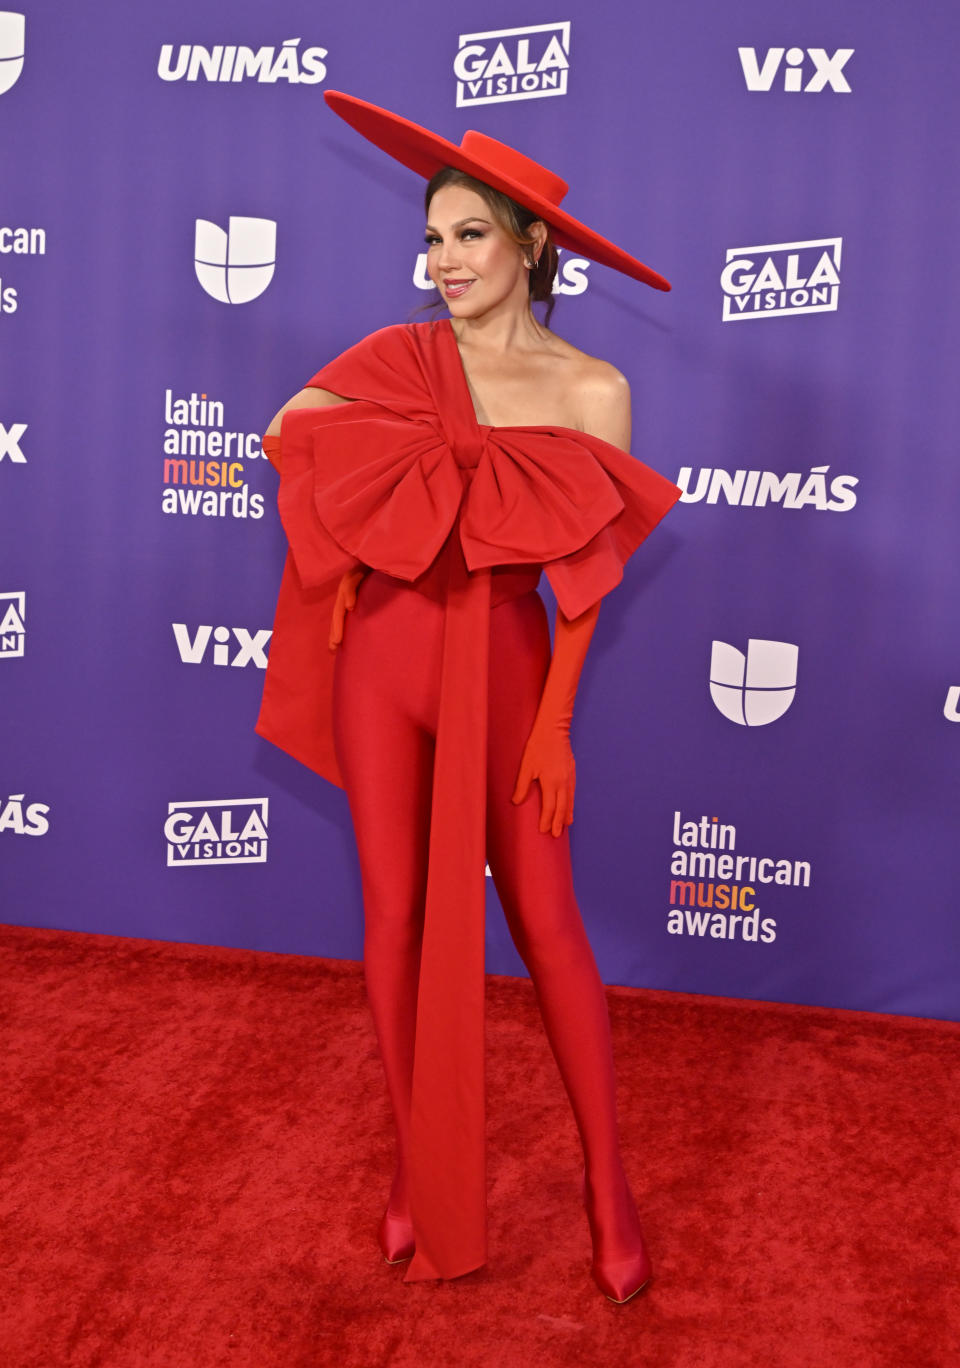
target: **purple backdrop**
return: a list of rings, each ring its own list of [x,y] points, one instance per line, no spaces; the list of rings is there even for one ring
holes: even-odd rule
[[[363,952],[360,889],[346,798],[252,733],[283,553],[273,475],[255,440],[277,407],[327,360],[373,328],[404,319],[430,296],[419,287],[423,182],[362,141],[322,103],[328,85],[380,102],[457,140],[471,126],[512,142],[571,181],[566,207],[667,275],[676,288],[663,296],[565,252],[556,331],[623,369],[634,390],[634,452],[689,491],[603,606],[574,721],[580,787],[572,840],[579,899],[607,982],[957,1019],[956,816],[960,665],[956,638],[957,218],[957,16],[945,0],[914,10],[856,1],[658,5],[488,4],[473,30],[437,0],[358,8],[244,0],[23,9],[0,13],[0,344],[0,693],[3,709],[0,821],[4,919],[9,922],[356,958]],[[488,968],[522,973],[491,887]]]

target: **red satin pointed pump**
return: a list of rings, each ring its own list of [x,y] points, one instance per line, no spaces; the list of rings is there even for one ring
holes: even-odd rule
[[[594,1250],[591,1273],[600,1291],[616,1304],[624,1304],[645,1288],[652,1278],[652,1267],[647,1249],[640,1234],[639,1248],[627,1255],[613,1251],[603,1251],[604,1240],[602,1234],[597,1231],[596,1218],[591,1201],[587,1194],[586,1175],[584,1170],[581,1188],[590,1226]]]
[[[624,1304],[646,1287],[652,1277],[652,1267],[646,1251],[644,1247],[639,1253],[627,1259],[596,1261],[592,1263],[591,1272],[598,1287],[609,1299],[617,1304]]]
[[[384,1259],[388,1264],[397,1264],[409,1260],[415,1252],[414,1230],[411,1222],[394,1215],[388,1208],[384,1213],[378,1232],[378,1243]]]

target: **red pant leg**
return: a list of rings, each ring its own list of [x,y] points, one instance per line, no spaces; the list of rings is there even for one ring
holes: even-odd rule
[[[489,698],[487,841],[490,866],[511,934],[533,982],[549,1040],[574,1113],[583,1146],[590,1184],[609,1247],[634,1250],[638,1236],[638,1217],[621,1165],[616,1111],[616,1089],[607,1000],[575,896],[567,827],[559,837],[538,831],[542,797],[536,781],[521,805],[511,802],[523,749],[536,713],[550,659],[549,631],[543,602],[535,592],[499,605],[492,611]]]
[[[417,995],[425,900],[432,777],[444,611],[438,603],[373,571],[360,585],[355,608],[348,615],[334,678],[334,740],[351,811],[360,864],[364,909],[364,961],[365,981],[397,1130],[398,1167],[389,1205],[401,1216],[406,1210],[406,1150],[409,1128]]]
[[[426,879],[432,770],[442,648],[443,608],[439,603],[374,572],[361,584],[356,607],[348,617],[334,680],[335,741],[354,823],[363,885],[365,978],[397,1129],[399,1163],[390,1203],[399,1214],[405,1202],[404,1153],[408,1135],[418,974]],[[552,1049],[574,1111],[598,1208],[609,1230],[627,1246],[637,1216],[620,1167],[613,1066],[606,998],[575,898],[567,830],[558,838],[539,832],[540,792],[536,783],[522,805],[511,803],[520,759],[537,707],[550,658],[549,631],[542,599],[533,591],[491,609],[487,825],[489,862],[513,939],[532,978]]]

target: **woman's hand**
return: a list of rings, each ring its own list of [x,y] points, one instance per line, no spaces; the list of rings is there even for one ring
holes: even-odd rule
[[[541,791],[540,832],[558,837],[573,820],[576,770],[569,737],[579,676],[598,616],[600,604],[598,600],[574,619],[568,619],[558,608],[555,627],[553,652],[535,719],[523,753],[512,802],[523,803],[533,779],[539,780]]]
[[[569,725],[559,721],[553,724],[544,723],[537,718],[524,750],[512,799],[514,803],[523,803],[533,780],[539,780],[541,792],[540,832],[558,837],[573,820],[576,777],[575,762],[569,740]]]
[[[339,584],[332,616],[328,647],[334,652],[342,642],[346,613],[355,607],[357,595],[357,587],[362,579],[368,572],[369,567],[361,566],[344,574]]]

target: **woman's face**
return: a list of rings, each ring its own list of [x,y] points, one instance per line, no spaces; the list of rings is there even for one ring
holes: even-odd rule
[[[524,250],[512,240],[495,219],[490,208],[478,193],[464,186],[448,185],[437,191],[430,202],[426,232],[428,274],[453,315],[459,317],[474,317],[515,296],[517,305],[525,307],[528,300],[527,270],[524,265]]]

